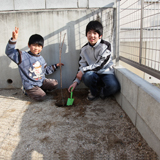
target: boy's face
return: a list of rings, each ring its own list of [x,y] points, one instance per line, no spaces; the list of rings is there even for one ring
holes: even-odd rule
[[[42,46],[37,44],[32,44],[27,46],[31,49],[30,50],[33,54],[37,54],[41,52],[42,50]]]
[[[92,46],[96,44],[99,39],[101,39],[102,36],[99,36],[99,34],[93,30],[89,30],[87,33],[87,37],[88,41]]]

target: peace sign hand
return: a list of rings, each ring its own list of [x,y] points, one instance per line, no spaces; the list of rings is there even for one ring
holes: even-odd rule
[[[15,31],[12,32],[12,40],[15,41],[17,40],[19,31],[19,28],[15,27]]]

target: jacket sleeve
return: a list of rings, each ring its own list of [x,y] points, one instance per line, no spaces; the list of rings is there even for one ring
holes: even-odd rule
[[[82,71],[84,67],[87,67],[88,65],[88,64],[82,54],[80,54],[79,67],[79,72],[81,70]]]
[[[58,67],[57,66],[55,63],[54,65],[46,66],[45,69],[46,67],[45,75],[49,75],[56,71]]]
[[[84,67],[87,66],[87,62],[85,60],[82,55],[82,53],[80,53],[79,64],[78,72],[77,73]],[[75,77],[75,80],[74,78],[73,83],[76,82],[77,82],[79,85],[80,81],[79,79]]]
[[[10,39],[6,47],[5,54],[13,61],[17,64],[19,65],[21,62],[21,54],[22,52],[17,49],[15,49],[16,41],[13,41]]]
[[[97,72],[98,71],[106,66],[107,66],[107,65],[111,60],[111,50],[110,52],[109,48],[106,48],[98,57],[95,63],[91,65],[85,66],[81,68],[82,73],[84,73],[88,71],[93,71]]]

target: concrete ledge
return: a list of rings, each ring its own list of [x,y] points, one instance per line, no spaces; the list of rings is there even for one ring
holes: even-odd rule
[[[121,67],[116,67],[115,70],[116,75],[121,85],[121,91],[119,94],[115,95],[117,101],[122,108],[130,118],[133,123],[137,128],[143,137],[150,146],[158,155],[160,158],[160,124],[159,126],[160,118],[160,89],[149,83],[133,73],[126,69]]]
[[[76,8],[74,9],[89,8],[114,8],[116,3],[116,1],[114,0],[110,0],[106,1],[102,0],[99,0],[97,4],[97,0],[53,0],[33,0],[29,4],[27,0],[0,0],[1,4],[0,9],[0,11],[7,11],[13,10],[11,11],[18,10],[30,10],[37,9],[35,10],[42,9],[71,9]]]

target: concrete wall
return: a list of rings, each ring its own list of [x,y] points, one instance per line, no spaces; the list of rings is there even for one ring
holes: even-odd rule
[[[160,89],[154,86],[141,78],[135,74],[124,68],[118,67],[116,69],[116,75],[121,85],[121,91],[120,93],[116,95],[116,99],[119,104],[126,113],[130,118],[133,123],[147,142],[149,145],[158,155],[160,158],[160,124],[159,126],[160,118]]]
[[[19,10],[38,9],[42,9],[65,8],[90,8],[107,7],[113,7],[113,6],[116,1],[117,0],[108,0],[106,1],[102,0],[98,0],[98,2],[97,4],[97,0],[0,0],[0,11],[11,10]]]
[[[8,58],[5,54],[5,48],[7,43],[9,39],[12,35],[12,31],[14,30],[15,26],[19,27],[19,35],[16,47],[17,49],[29,51],[27,46],[29,37],[33,34],[37,33],[42,35],[45,40],[45,44],[41,54],[45,59],[48,65],[54,64],[59,62],[59,52],[60,32],[61,34],[61,42],[65,33],[66,33],[62,53],[62,57],[61,61],[66,65],[62,68],[62,87],[67,88],[72,82],[77,72],[78,68],[78,64],[80,48],[86,43],[87,43],[87,39],[85,35],[85,28],[89,21],[99,19],[105,27],[104,32],[104,39],[108,40],[110,39],[106,39],[106,35],[113,36],[113,8],[102,8],[100,9],[71,9],[41,10],[32,10],[4,12],[0,12],[0,29],[1,33],[0,46],[0,65],[1,69],[0,84],[0,88],[19,88],[22,86],[17,65]],[[55,73],[47,78],[56,78],[60,83],[60,70],[58,69]]]

